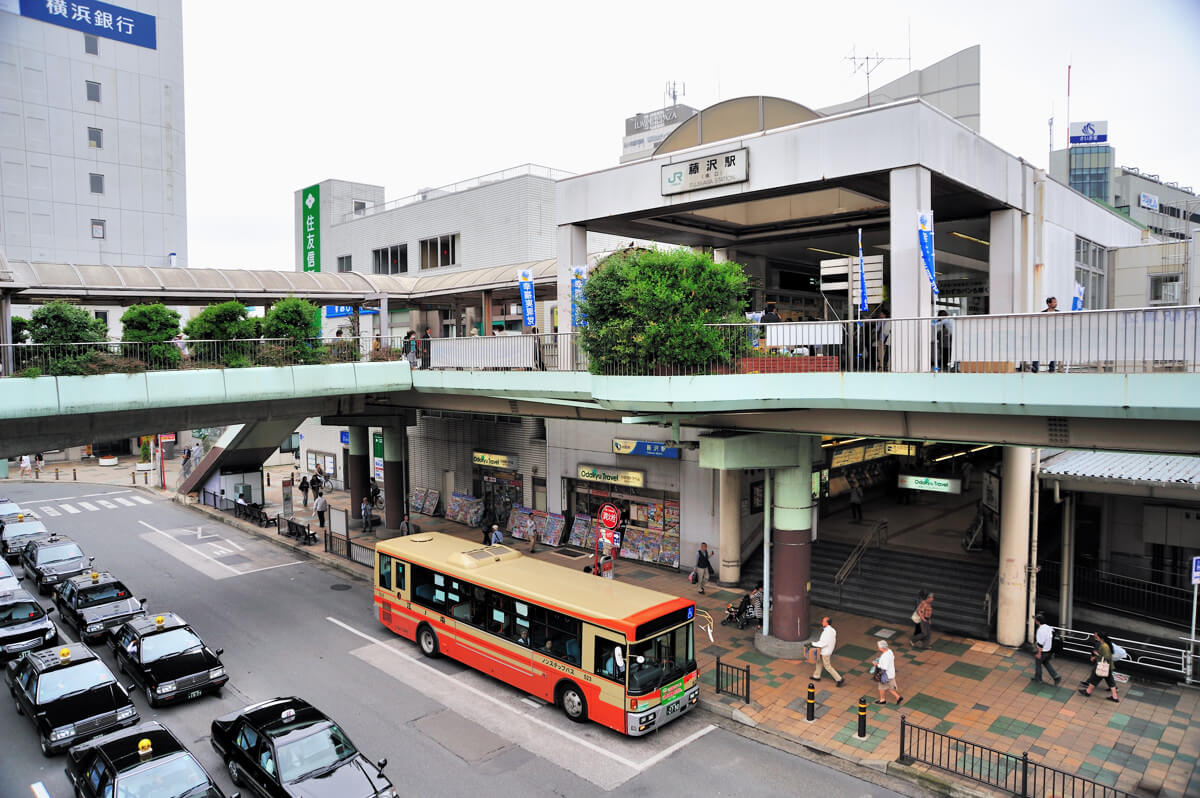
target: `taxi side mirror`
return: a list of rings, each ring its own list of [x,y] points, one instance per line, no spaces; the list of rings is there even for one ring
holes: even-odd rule
[[[56,607],[52,605],[49,607],[43,608],[45,613],[49,614],[55,611]]]
[[[137,687],[135,683],[131,682],[124,686],[127,692],[132,693],[137,691]]]
[[[148,598],[144,597],[139,597],[138,599],[139,603],[143,606],[148,602]]]
[[[386,758],[379,760],[376,764],[379,776],[382,777],[384,769],[388,763],[388,761]]]
[[[214,652],[216,656],[220,656],[224,653],[224,649],[222,648],[216,648]]]

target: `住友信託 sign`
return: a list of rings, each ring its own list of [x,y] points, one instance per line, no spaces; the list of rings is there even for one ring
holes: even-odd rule
[[[900,474],[898,483],[899,487],[904,489],[943,493],[961,494],[961,480],[954,478],[947,478],[932,476],[908,475]]]
[[[669,195],[729,184],[744,182],[748,180],[748,149],[744,149],[700,157],[692,160],[666,164],[661,167],[661,194]]]
[[[645,472],[638,470],[621,470],[605,467],[581,464],[577,469],[577,478],[583,480],[627,487],[640,488],[645,486]]]

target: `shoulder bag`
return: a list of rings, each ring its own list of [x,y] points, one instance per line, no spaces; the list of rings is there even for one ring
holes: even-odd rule
[[[1101,677],[1106,677],[1110,675],[1111,670],[1111,666],[1109,662],[1105,660],[1098,660],[1096,664],[1095,671],[1096,676]]]

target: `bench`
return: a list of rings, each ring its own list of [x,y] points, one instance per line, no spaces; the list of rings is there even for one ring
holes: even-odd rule
[[[303,545],[315,544],[317,541],[317,534],[310,529],[309,523],[300,523],[291,518],[286,518],[281,515],[276,520],[278,533],[294,537]]]
[[[235,516],[255,523],[260,526],[264,527],[272,523],[274,519],[263,509],[262,505],[254,504],[248,504],[244,505],[238,504],[235,507]]]
[[[960,361],[955,365],[959,373],[1011,373],[1015,372],[1015,364],[1009,361]]]

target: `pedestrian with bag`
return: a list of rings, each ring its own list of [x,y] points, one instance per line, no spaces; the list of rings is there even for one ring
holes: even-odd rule
[[[811,678],[815,681],[820,681],[823,668],[828,671],[835,680],[837,687],[842,687],[845,680],[834,668],[831,663],[831,657],[835,648],[837,636],[836,629],[832,626],[829,615],[821,618],[822,632],[815,646],[818,655],[815,670]]]
[[[490,541],[490,545],[503,545],[503,534],[498,524],[494,524],[491,526]]]
[[[363,496],[360,505],[360,510],[362,522],[362,526],[364,534],[369,534],[371,530],[371,505],[367,497]]]
[[[1097,631],[1093,635],[1093,649],[1091,660],[1094,664],[1093,671],[1086,681],[1086,688],[1080,687],[1079,692],[1086,697],[1091,695],[1096,685],[1103,679],[1107,684],[1111,692],[1108,700],[1119,703],[1119,699],[1115,680],[1112,673],[1113,665],[1113,649],[1112,644],[1105,633]]]
[[[307,474],[301,478],[298,488],[302,495],[303,506],[306,507],[308,506],[310,484]]]
[[[315,513],[316,512],[320,528],[325,529],[325,516],[328,506],[325,496],[317,494],[313,505]]]
[[[409,517],[409,515],[405,514],[402,519],[399,529],[399,536],[405,536],[411,534],[412,529]]]
[[[702,542],[698,551],[696,565],[693,571],[695,575],[695,581],[699,586],[699,594],[705,594],[705,587],[710,576],[716,577],[709,559],[707,546],[707,542]]]
[[[1045,622],[1044,614],[1039,612],[1034,616],[1035,632],[1035,673],[1031,680],[1041,683],[1042,679],[1042,673],[1043,667],[1052,678],[1055,685],[1061,683],[1061,677],[1050,663],[1053,656],[1053,648],[1054,628]]]
[[[861,486],[856,480],[851,483],[850,497],[849,497],[852,520],[862,520],[863,516],[862,510],[863,492]]]
[[[21,456],[19,461],[20,469],[20,476],[24,477],[27,476],[32,476],[32,470],[30,456],[26,454]]]
[[[918,642],[922,648],[928,648],[931,641],[931,627],[932,605],[935,594],[921,590],[919,603],[913,612],[911,618],[914,624],[914,634],[910,642],[914,648],[918,647]]]
[[[897,707],[904,701],[898,690],[898,684],[896,680],[896,673],[894,653],[890,649],[888,643],[883,640],[879,640],[877,646],[880,651],[879,657],[873,661],[874,669],[873,678],[878,684],[879,699],[873,703],[882,705],[886,704],[885,693],[890,692],[895,696]]]

